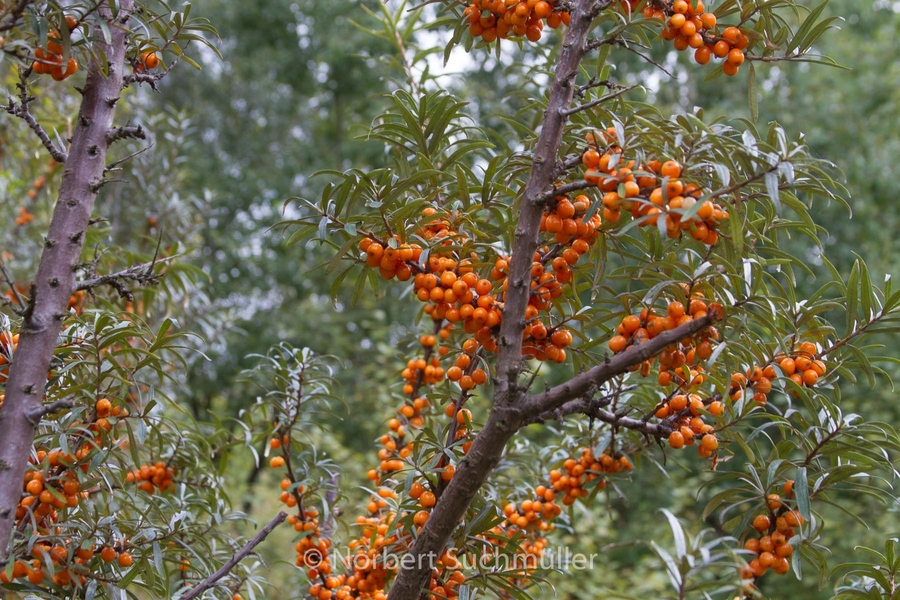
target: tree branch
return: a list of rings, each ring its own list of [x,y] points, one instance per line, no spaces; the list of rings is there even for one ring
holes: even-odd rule
[[[142,127],[140,125],[136,126],[128,126],[111,128],[106,137],[107,144],[110,145],[119,140],[132,138],[141,139],[146,139],[146,134]]]
[[[122,281],[132,281],[141,286],[157,284],[164,275],[163,273],[154,273],[153,270],[156,265],[165,263],[175,258],[173,255],[159,260],[155,259],[150,262],[133,266],[118,272],[76,282],[75,286],[73,291],[87,290],[106,285],[113,287],[121,297],[133,302],[132,292],[123,285]]]
[[[34,407],[27,412],[28,419],[36,426],[39,424],[41,419],[46,415],[55,413],[62,409],[74,407],[74,401],[69,399],[60,399],[48,404],[44,404]]]
[[[539,394],[531,396],[522,405],[522,410],[527,419],[552,411],[562,406],[567,402],[584,396],[604,383],[646,360],[659,354],[668,346],[697,333],[713,324],[714,320],[711,315],[707,315],[663,333],[642,344],[631,347],[589,370],[578,375],[566,382]]]
[[[280,524],[287,518],[287,514],[283,510],[274,518],[236,554],[218,570],[193,588],[185,595],[180,597],[179,600],[192,600],[198,597],[205,591],[210,588],[219,580],[226,575],[236,566]]]
[[[538,243],[543,205],[538,201],[556,182],[559,150],[567,117],[561,112],[572,104],[580,64],[586,53],[586,42],[594,17],[614,0],[578,0],[571,12],[572,18],[564,38],[549,93],[547,111],[536,146],[530,176],[524,192],[515,232],[505,306],[498,341],[499,347],[492,409],[484,427],[476,437],[469,452],[459,463],[456,472],[409,552],[412,567],[401,569],[389,592],[389,600],[417,600],[429,578],[432,568],[473,499],[501,458],[507,443],[524,423],[518,405],[525,391],[519,381],[522,365],[522,332],[525,326],[524,317],[530,296],[532,258]]]
[[[603,103],[614,99],[623,95],[628,92],[641,86],[637,84],[625,87],[621,87],[616,91],[606,95],[593,101],[589,102],[567,109],[563,111],[566,116],[570,116],[579,112],[593,108]]]
[[[60,163],[64,163],[67,158],[66,152],[56,147],[46,132],[29,111],[28,105],[36,99],[34,96],[30,96],[27,91],[27,74],[30,73],[30,68],[26,70],[20,70],[20,80],[17,84],[19,101],[18,105],[10,96],[7,104],[3,107],[6,112],[14,116],[22,119],[37,136],[56,162]]]

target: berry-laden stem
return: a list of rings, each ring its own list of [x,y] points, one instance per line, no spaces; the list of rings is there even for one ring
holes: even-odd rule
[[[522,406],[522,411],[529,417],[536,421],[563,406],[566,402],[580,398],[591,392],[592,389],[615,376],[627,372],[629,368],[659,354],[667,347],[683,339],[691,336],[712,325],[715,321],[713,315],[706,315],[663,333],[642,344],[633,346],[591,369],[580,374],[571,379],[544,392],[530,397]]]
[[[586,42],[593,19],[599,11],[608,6],[613,0],[578,0],[572,12],[572,19],[563,41],[554,79],[549,91],[548,106],[536,148],[530,176],[524,192],[515,234],[507,294],[500,334],[493,408],[482,431],[477,436],[469,453],[459,464],[457,471],[409,552],[412,558],[403,562],[414,566],[401,569],[390,590],[388,600],[417,600],[428,580],[435,562],[476,494],[500,460],[507,443],[523,424],[522,414],[515,404],[525,393],[518,381],[522,366],[522,335],[525,325],[525,313],[530,297],[532,258],[537,245],[543,206],[535,200],[553,187],[557,174],[557,158],[566,120],[564,112],[572,103],[579,66],[587,51]]]
[[[106,74],[95,59],[90,64],[78,118],[57,201],[32,291],[30,302],[25,312],[15,359],[11,365],[5,400],[0,411],[0,563],[6,559],[17,505],[20,499],[23,479],[39,419],[29,418],[40,408],[50,365],[75,281],[75,268],[80,258],[96,195],[95,184],[102,180],[108,146],[107,134],[112,126],[116,103],[121,91],[125,66],[125,48],[128,35],[127,19],[133,8],[133,0],[120,0],[116,15],[104,3],[100,15],[114,26],[109,27],[109,44],[97,40],[97,55],[104,55],[109,64]]]

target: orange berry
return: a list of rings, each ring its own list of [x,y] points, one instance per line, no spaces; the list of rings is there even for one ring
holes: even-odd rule
[[[771,524],[770,518],[766,515],[757,515],[754,519],[752,525],[757,531],[763,532],[768,530]]]
[[[685,444],[685,440],[683,434],[679,431],[673,431],[668,438],[669,445],[674,449],[678,449],[682,448]]]

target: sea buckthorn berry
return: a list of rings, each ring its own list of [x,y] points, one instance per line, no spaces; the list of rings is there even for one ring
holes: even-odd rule
[[[768,530],[771,524],[769,517],[766,515],[757,515],[754,519],[752,524],[753,528],[758,531],[763,532]]]

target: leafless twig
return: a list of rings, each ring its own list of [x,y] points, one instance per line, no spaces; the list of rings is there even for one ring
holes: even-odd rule
[[[220,579],[225,576],[258,545],[280,524],[287,518],[287,514],[283,510],[274,518],[253,538],[227,562],[217,571],[205,579],[192,589],[185,595],[179,598],[182,600],[192,600],[198,597],[205,591],[210,588]]]
[[[31,128],[51,155],[53,159],[60,163],[64,163],[67,158],[67,153],[55,145],[46,132],[29,111],[28,105],[33,102],[36,98],[28,94],[27,85],[27,77],[30,72],[30,69],[20,70],[20,80],[17,84],[19,101],[17,104],[11,96],[8,100],[8,104],[3,107],[6,112],[25,121],[27,125]]]

